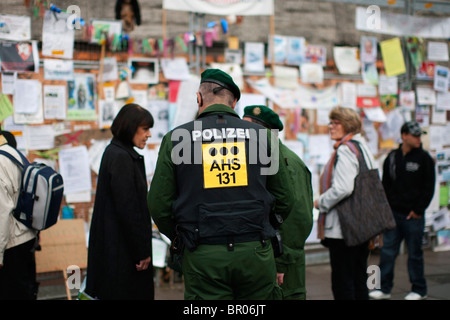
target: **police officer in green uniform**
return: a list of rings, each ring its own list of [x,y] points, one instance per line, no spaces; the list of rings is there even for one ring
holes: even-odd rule
[[[148,203],[151,215],[160,232],[171,238],[173,250],[182,254],[182,266],[185,288],[185,299],[256,299],[282,299],[282,292],[276,281],[276,267],[273,247],[271,242],[275,235],[275,211],[283,220],[289,215],[292,204],[287,168],[284,162],[279,161],[277,143],[270,131],[259,125],[242,120],[233,110],[240,97],[240,90],[229,75],[218,69],[208,69],[201,74],[201,81],[197,95],[199,110],[197,119],[179,126],[165,135],[161,144],[156,167],[148,195]]]
[[[283,254],[276,258],[277,272],[277,277],[283,291],[284,299],[295,300],[302,300],[306,299],[305,275],[305,259],[304,244],[311,231],[313,222],[312,212],[313,208],[313,198],[310,171],[301,159],[291,150],[280,141],[279,142],[280,158],[285,162],[288,168],[293,192],[292,197],[295,203],[289,216],[281,225],[279,229],[283,246]],[[245,107],[243,119],[254,122],[259,123],[269,129],[277,129],[281,132],[284,127],[277,114],[265,105],[255,105]]]

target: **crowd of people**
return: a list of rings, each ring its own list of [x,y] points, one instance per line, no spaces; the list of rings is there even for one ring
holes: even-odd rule
[[[154,299],[154,271],[152,265],[152,218],[160,232],[171,240],[170,254],[180,263],[184,279],[184,299],[307,300],[305,272],[305,242],[313,227],[313,206],[319,210],[318,231],[322,244],[329,249],[331,269],[331,289],[335,300],[389,299],[393,283],[393,268],[400,243],[404,238],[408,249],[408,266],[412,287],[406,299],[415,300],[427,298],[427,289],[424,275],[421,242],[424,226],[424,212],[431,200],[434,190],[434,161],[422,148],[420,137],[425,133],[416,122],[407,122],[401,127],[402,143],[386,157],[383,167],[382,182],[396,221],[396,228],[384,233],[380,255],[381,289],[369,292],[367,285],[368,242],[355,246],[347,246],[335,206],[353,193],[355,179],[359,173],[358,153],[360,152],[368,168],[376,168],[376,162],[363,137],[361,119],[356,110],[336,106],[330,113],[328,128],[335,150],[320,175],[320,197],[313,201],[311,173],[303,160],[278,139],[278,132],[283,130],[283,123],[273,110],[264,105],[245,106],[243,120],[234,110],[241,92],[229,74],[217,69],[208,69],[203,72],[197,93],[198,113],[196,119],[169,131],[162,140],[154,175],[148,190],[143,157],[133,147],[144,149],[155,121],[149,111],[134,103],[122,107],[111,125],[113,138],[105,150],[101,162],[89,236],[87,275],[85,293],[93,299]],[[20,224],[11,214],[19,197],[21,170],[5,156],[0,156],[0,299],[36,299],[37,289],[34,253],[37,232]],[[19,160],[13,136],[4,131],[0,133],[0,151],[14,154]]]

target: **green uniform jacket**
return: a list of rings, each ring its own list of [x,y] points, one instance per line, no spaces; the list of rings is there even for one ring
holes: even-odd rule
[[[150,213],[160,232],[167,236],[169,239],[173,240],[175,236],[175,223],[172,210],[172,205],[177,197],[177,188],[176,165],[172,162],[171,155],[173,145],[171,139],[172,131],[170,131],[163,138],[160,148],[156,167],[147,199]],[[273,211],[281,215],[283,219],[287,218],[292,208],[294,202],[291,196],[291,185],[285,181],[289,181],[287,166],[284,161],[279,161],[279,169],[277,173],[267,177],[267,188],[274,197],[275,201]],[[212,113],[229,113],[238,116],[230,107],[223,105],[217,104],[209,107],[202,112],[199,117]]]
[[[279,229],[283,245],[283,254],[276,259],[277,267],[277,272],[285,273],[284,279],[283,290],[285,296],[291,294],[305,293],[305,265],[304,244],[312,229],[313,219],[312,213],[313,209],[313,198],[311,180],[311,173],[302,160],[292,151],[280,142],[280,156],[287,165],[289,172],[290,180],[293,190],[294,205],[289,216],[283,223]]]

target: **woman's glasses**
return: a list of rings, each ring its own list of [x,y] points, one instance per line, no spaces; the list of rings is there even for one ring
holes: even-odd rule
[[[341,122],[337,121],[331,121],[327,124],[330,126],[334,127],[341,124]]]

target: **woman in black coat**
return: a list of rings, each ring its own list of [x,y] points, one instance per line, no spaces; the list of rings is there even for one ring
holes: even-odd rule
[[[153,267],[151,259],[152,255],[152,230],[151,219],[147,204],[147,183],[143,157],[132,148],[145,148],[147,138],[151,136],[150,129],[154,123],[153,117],[148,111],[136,104],[128,104],[123,106],[112,123],[111,130],[114,136],[111,142],[106,148],[102,158],[98,179],[95,201],[90,230],[89,240],[86,291],[91,297],[101,299],[154,299]]]

